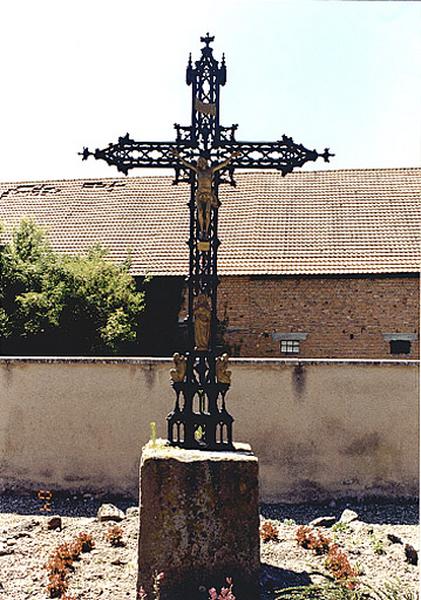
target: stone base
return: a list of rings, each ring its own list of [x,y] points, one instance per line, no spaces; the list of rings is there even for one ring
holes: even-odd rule
[[[187,450],[169,446],[162,440],[157,440],[155,448],[150,442],[143,448],[140,472],[140,529],[138,563],[138,589],[142,585],[152,600],[152,579],[154,572],[164,572],[164,579],[161,584],[161,600],[177,599],[192,600],[207,598],[209,594],[199,591],[200,586],[220,588],[227,576],[233,578],[235,594],[238,600],[259,600],[259,566],[258,462],[248,444],[235,444],[234,452]]]

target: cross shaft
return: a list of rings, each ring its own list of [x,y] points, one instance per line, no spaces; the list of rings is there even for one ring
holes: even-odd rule
[[[190,183],[190,200],[189,275],[187,279],[188,299],[187,329],[188,333],[188,351],[184,355],[174,354],[174,368],[169,372],[176,395],[175,409],[167,416],[169,443],[183,447],[209,449],[233,449],[232,432],[233,417],[227,412],[225,398],[230,385],[231,372],[227,369],[228,354],[219,355],[220,341],[218,337],[217,298],[218,277],[217,270],[217,253],[220,242],[218,238],[218,186],[224,182],[235,186],[234,169],[277,169],[285,175],[294,169],[322,157],[327,163],[332,155],[327,148],[323,153],[308,149],[284,135],[278,142],[239,142],[235,139],[237,124],[225,128],[219,121],[220,87],[226,84],[226,68],[224,55],[220,64],[215,60],[210,43],[215,39],[208,34],[200,40],[204,43],[200,59],[193,63],[190,55],[186,72],[186,81],[192,90],[192,118],[190,127],[175,124],[176,138],[174,142],[136,142],[127,134],[105,148],[90,152],[86,147],[81,154],[85,161],[90,155],[105,161],[127,175],[129,170],[137,168],[175,168],[175,183],[186,182]]]

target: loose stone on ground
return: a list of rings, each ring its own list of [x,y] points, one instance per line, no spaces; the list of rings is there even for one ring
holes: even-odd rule
[[[106,540],[106,534],[113,522],[100,522],[95,518],[102,501],[80,497],[76,500],[58,499],[53,511],[62,517],[62,529],[48,530],[47,523],[52,515],[39,513],[39,502],[28,497],[9,496],[3,495],[0,516],[0,547],[7,552],[0,556],[0,600],[48,600],[45,592],[47,578],[44,566],[49,556],[61,543],[72,540],[79,532],[91,533],[95,541],[94,551],[82,555],[69,579],[69,593],[81,600],[136,600],[138,509],[127,501],[112,499],[114,505],[126,511],[126,516],[119,524],[123,531],[125,547],[112,547]],[[418,504],[390,503],[351,504],[359,516],[358,521],[351,522],[346,529],[335,531],[327,527],[324,534],[335,539],[347,552],[352,565],[360,568],[360,580],[376,585],[398,578],[404,583],[418,589],[419,567],[406,562],[404,547],[407,543],[419,551]],[[307,524],[314,519],[326,515],[335,516],[338,522],[346,504],[338,501],[336,507],[312,505],[261,505],[261,519],[270,518],[279,529],[279,541],[261,544],[262,581],[265,585],[261,599],[269,600],[271,590],[287,585],[304,585],[315,579],[311,572],[320,569],[323,559],[298,546],[295,540],[297,525]],[[391,536],[403,542],[392,541]]]
[[[112,504],[102,504],[98,511],[97,517],[100,522],[109,521],[113,521],[118,522],[122,521],[125,517],[124,512]]]

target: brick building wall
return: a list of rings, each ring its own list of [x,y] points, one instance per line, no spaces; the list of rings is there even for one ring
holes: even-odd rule
[[[223,276],[218,291],[219,318],[225,322],[224,338],[233,356],[252,357],[272,357],[287,356],[281,349],[282,339],[284,349],[291,351],[294,334],[300,334],[293,345],[300,350],[292,355],[308,358],[419,358],[419,275],[397,275],[393,276],[276,276]],[[385,334],[400,334],[409,339],[410,352],[391,355],[390,339]]]

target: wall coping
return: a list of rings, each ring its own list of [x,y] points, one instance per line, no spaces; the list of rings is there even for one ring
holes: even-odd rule
[[[171,357],[79,357],[66,356],[62,357],[58,356],[2,356],[0,359],[0,365],[19,364],[31,363],[48,364],[117,364],[140,365],[167,364],[172,362]],[[321,364],[330,365],[376,365],[380,366],[401,365],[419,367],[420,360],[392,359],[359,359],[337,358],[334,359],[302,358],[231,358],[230,361],[233,365],[290,365],[294,366],[301,365],[317,365]]]

